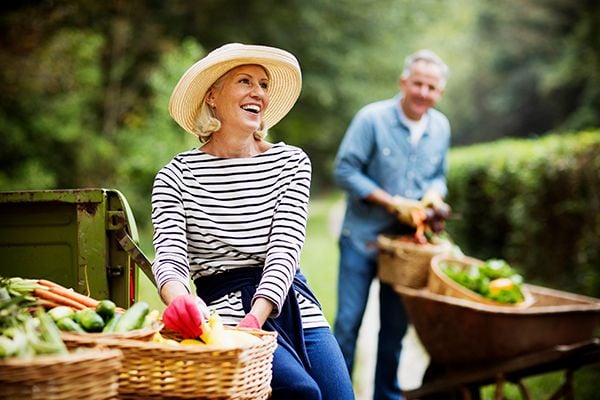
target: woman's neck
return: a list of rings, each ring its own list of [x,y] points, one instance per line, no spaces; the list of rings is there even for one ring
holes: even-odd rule
[[[270,148],[271,144],[260,139],[256,139],[253,135],[241,138],[221,134],[221,132],[215,132],[212,136],[209,142],[202,146],[201,150],[206,153],[223,158],[249,158],[255,156],[264,152]]]

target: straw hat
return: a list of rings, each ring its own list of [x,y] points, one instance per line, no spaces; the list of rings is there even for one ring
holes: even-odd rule
[[[230,70],[238,66],[248,64],[255,64],[263,66],[267,71],[270,79],[269,84],[269,105],[262,116],[265,129],[272,127],[284,117],[294,105],[300,94],[302,81],[300,66],[296,58],[289,52],[276,48],[258,45],[247,45],[236,43],[231,43],[215,49],[193,65],[181,77],[170,98],[169,109],[171,115],[177,123],[187,131],[193,134],[197,116],[206,93],[215,81]]]

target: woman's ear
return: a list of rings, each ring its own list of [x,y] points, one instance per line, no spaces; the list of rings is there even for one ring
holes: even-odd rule
[[[212,108],[216,107],[215,106],[215,97],[213,89],[210,89],[207,93],[205,102]]]

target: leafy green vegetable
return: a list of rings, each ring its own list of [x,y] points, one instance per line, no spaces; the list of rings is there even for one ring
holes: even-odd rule
[[[0,277],[0,287],[7,292],[10,297],[15,297],[22,296],[31,301],[36,301],[32,294],[34,290],[41,287],[36,280],[32,279],[26,279],[18,277]],[[4,298],[4,293],[0,297],[0,298]]]
[[[479,265],[471,265],[463,268],[462,264],[454,264],[451,262],[447,262],[440,268],[447,276],[462,286],[487,298],[502,303],[513,304],[518,303],[524,300],[524,296],[522,291],[523,277],[505,261],[500,259],[491,259]]]
[[[0,277],[0,358],[11,357],[17,357],[24,358],[42,354],[65,354],[67,349],[52,318],[41,308],[37,308],[34,317],[29,310],[36,305],[35,299],[30,295],[35,286],[35,281],[18,278],[8,278]]]

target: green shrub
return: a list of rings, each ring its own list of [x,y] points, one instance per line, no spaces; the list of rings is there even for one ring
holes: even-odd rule
[[[586,132],[555,134],[536,139],[512,139],[460,148],[451,149],[448,181],[449,191],[448,201],[461,218],[448,222],[448,231],[466,254],[480,258],[504,258],[524,274],[526,281],[600,297],[600,130]]]

